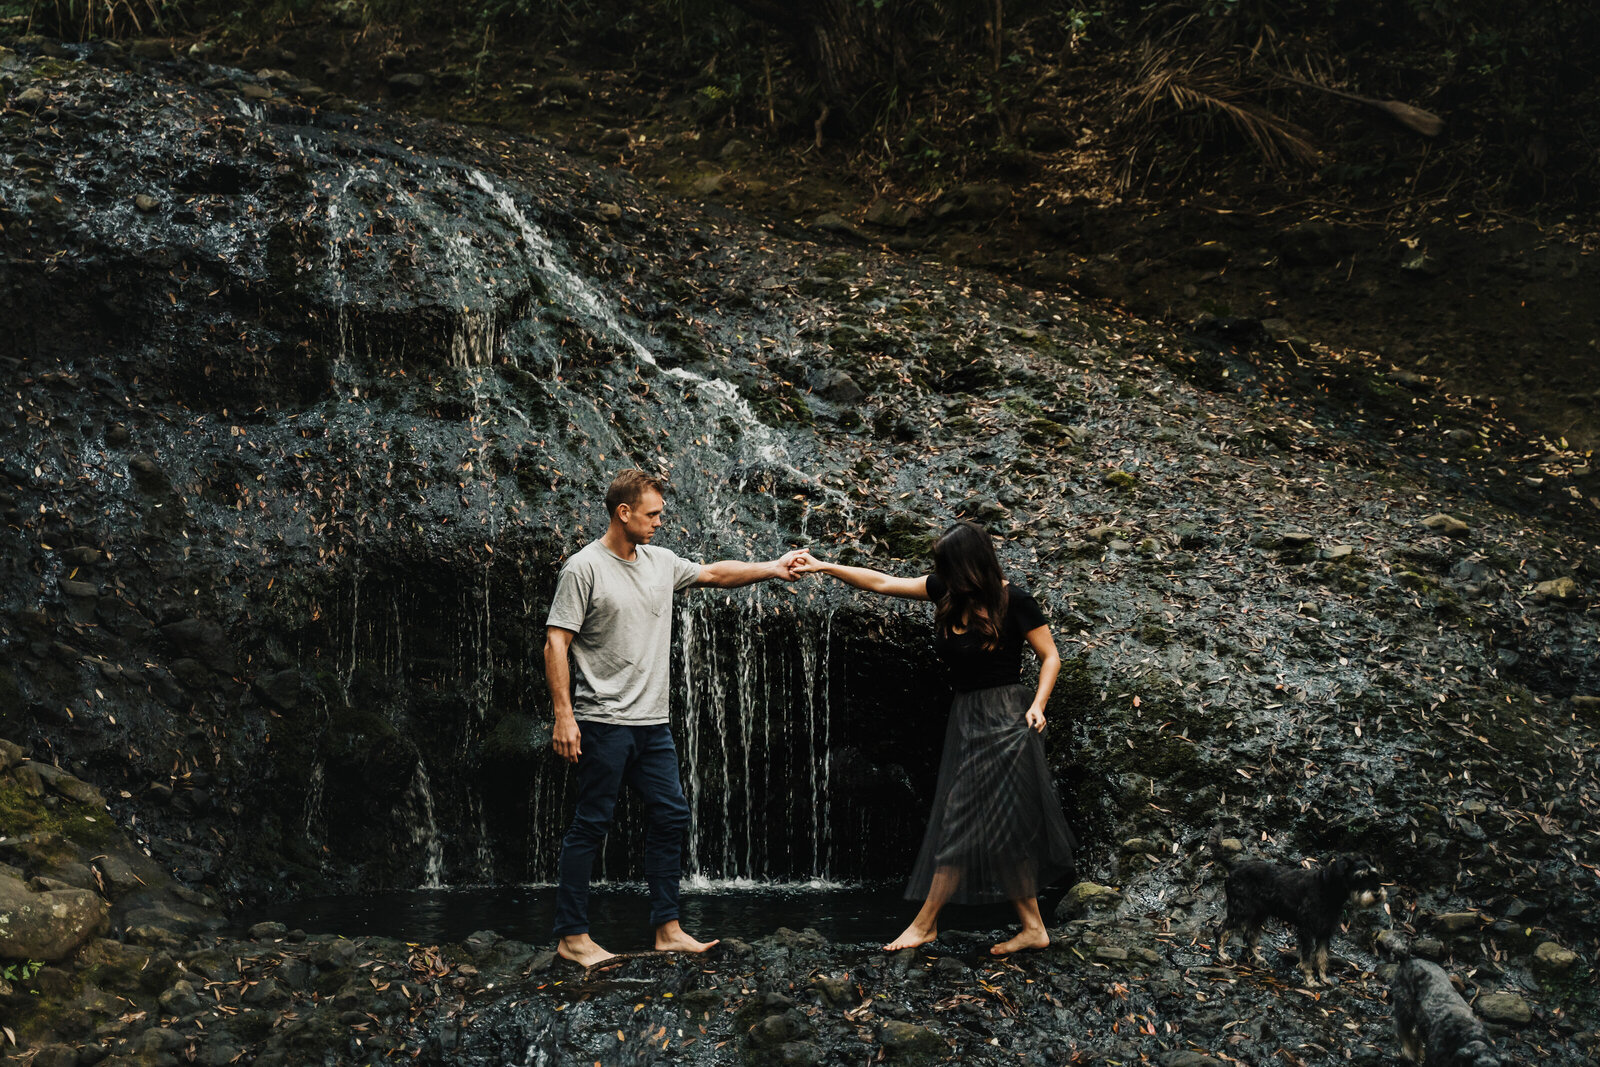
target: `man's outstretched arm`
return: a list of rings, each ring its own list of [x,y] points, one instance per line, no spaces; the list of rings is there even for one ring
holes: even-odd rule
[[[569,762],[576,763],[581,751],[581,733],[576,723],[571,698],[570,672],[568,654],[575,633],[560,627],[548,626],[544,652],[547,684],[550,692],[554,709],[553,746],[557,756]]]
[[[793,582],[801,576],[794,570],[795,561],[802,555],[803,550],[794,550],[775,560],[757,562],[725,560],[702,566],[694,587],[734,588],[772,579],[780,579]]]

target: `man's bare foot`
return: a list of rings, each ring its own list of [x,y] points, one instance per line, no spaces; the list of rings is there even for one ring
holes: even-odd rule
[[[937,939],[938,933],[936,925],[925,928],[914,922],[893,941],[882,946],[883,950],[891,952],[914,947],[929,943]]]
[[[657,951],[672,951],[698,953],[703,953],[720,943],[720,939],[707,942],[702,942],[685,932],[676,919],[660,925],[655,931],[655,947]]]
[[[588,968],[614,958],[615,954],[606,950],[593,941],[588,933],[582,933],[561,938],[557,946],[557,955]]]
[[[1047,930],[1042,928],[1036,929],[1024,928],[1018,935],[1004,942],[991,946],[990,953],[996,956],[1006,956],[1020,951],[1043,948],[1049,945],[1050,939]]]

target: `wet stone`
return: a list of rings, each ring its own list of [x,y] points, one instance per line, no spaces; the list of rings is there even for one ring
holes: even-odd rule
[[[166,1014],[181,1017],[191,1016],[200,1012],[207,1003],[198,996],[192,983],[186,980],[178,980],[172,987],[160,994],[159,1003]]]
[[[1507,992],[1500,992],[1480,996],[1474,1003],[1474,1007],[1478,1014],[1487,1021],[1512,1026],[1524,1026],[1532,1021],[1532,1010],[1525,1000],[1518,994]]]
[[[762,1019],[750,1028],[747,1037],[748,1043],[755,1048],[773,1048],[811,1036],[811,1027],[799,1010],[791,1009],[780,1014],[770,1015]]]
[[[1480,924],[1480,916],[1478,912],[1467,911],[1440,914],[1434,917],[1433,924],[1434,929],[1446,934],[1454,935],[1475,931]]]
[[[201,1045],[194,1062],[204,1067],[221,1067],[236,1060],[243,1051],[232,1036],[224,1032],[212,1036]]]
[[[882,1024],[879,1031],[879,1041],[891,1057],[913,1054],[940,1055],[948,1052],[948,1047],[944,1039],[930,1029],[903,1021],[891,1020]]]
[[[1163,1055],[1160,1060],[1161,1067],[1221,1067],[1222,1061],[1198,1052],[1183,1050],[1176,1050]]]
[[[303,991],[309,987],[311,978],[310,965],[306,960],[296,957],[288,957],[281,962],[275,973],[279,980],[290,990]]]
[[[1576,581],[1570,577],[1564,577],[1539,583],[1535,588],[1535,594],[1545,599],[1565,601],[1577,599],[1580,591]]]
[[[853,1006],[858,1001],[854,985],[848,977],[823,976],[814,980],[809,987],[818,994],[824,1003],[831,1007]]]
[[[161,206],[156,198],[148,194],[142,193],[134,195],[134,206],[142,213],[153,213]],[[122,443],[126,443],[126,433],[124,429],[122,435],[124,439]],[[110,434],[108,434],[108,444],[112,443]]]
[[[1437,513],[1422,520],[1422,526],[1448,536],[1457,536],[1467,533],[1470,528],[1467,523],[1453,516],[1443,513]]]
[[[1580,961],[1578,954],[1552,941],[1545,941],[1536,948],[1533,958],[1533,966],[1536,971],[1548,977],[1561,977],[1571,973]]]
[[[1122,893],[1117,889],[1088,882],[1079,882],[1073,886],[1057,905],[1055,917],[1062,921],[1078,918],[1092,911],[1104,911],[1113,909],[1122,901]]]

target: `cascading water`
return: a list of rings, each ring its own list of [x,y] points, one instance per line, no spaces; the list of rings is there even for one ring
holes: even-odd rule
[[[457,560],[411,559],[346,556],[343,583],[308,602],[301,659],[329,663],[340,707],[312,754],[326,801],[305,813],[310,837],[337,851],[346,827],[309,825],[356,801],[352,780],[370,774],[370,802],[406,821],[421,856],[415,877],[430,884],[551,879],[571,806],[569,769],[550,755],[540,659],[542,616],[561,558],[600,531],[594,517],[549,530],[531,556],[526,539],[526,491],[577,479],[592,485],[622,466],[676,465],[670,522],[688,536],[669,545],[698,559],[780,554],[779,498],[762,485],[807,481],[788,461],[782,435],[764,424],[733,384],[664,358],[673,344],[632,321],[505,185],[476,170],[414,165],[375,153],[333,151],[310,130],[292,143],[325,175],[312,183],[326,239],[322,320],[333,359],[335,391],[310,430],[346,447],[387,452],[385,486],[395,495],[445,489],[429,520],[453,534]],[[678,604],[673,711],[693,817],[685,867],[693,879],[820,880],[857,870],[836,857],[829,798],[834,782],[831,621],[802,612],[785,594],[760,589],[687,595]],[[635,877],[639,818],[624,801],[602,875]],[[392,411],[382,403],[384,378],[427,376],[439,411]],[[566,515],[598,511],[598,501],[573,501]]]
[[[434,808],[432,789],[423,761],[419,759],[416,764],[414,776],[407,795],[412,844],[422,853],[422,888],[438,888],[444,886],[445,866],[444,854]]]

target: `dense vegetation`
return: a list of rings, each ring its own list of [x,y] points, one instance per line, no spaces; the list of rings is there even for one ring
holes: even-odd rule
[[[706,121],[762,129],[783,138],[848,144],[875,171],[902,179],[961,170],[1026,172],[1029,147],[1079,136],[1071,125],[1084,123],[1120,161],[1122,186],[1155,189],[1264,178],[1278,185],[1308,185],[1346,196],[1456,192],[1480,207],[1575,206],[1591,201],[1600,183],[1600,68],[1592,43],[1600,37],[1600,5],[1574,0],[1509,5],[1493,0],[945,0],[829,0],[801,5],[762,0],[478,0],[447,6],[404,0],[54,0],[12,1],[0,14],[61,37],[270,35],[282,27],[319,23],[419,46],[470,43],[473,72],[506,68],[531,51],[561,50],[578,61],[622,61],[666,85],[693,89]],[[1391,100],[1442,117],[1445,129],[1418,162],[1415,143],[1394,151],[1351,117],[1394,118],[1416,130]],[[1358,94],[1379,105],[1349,101],[1324,90]]]

